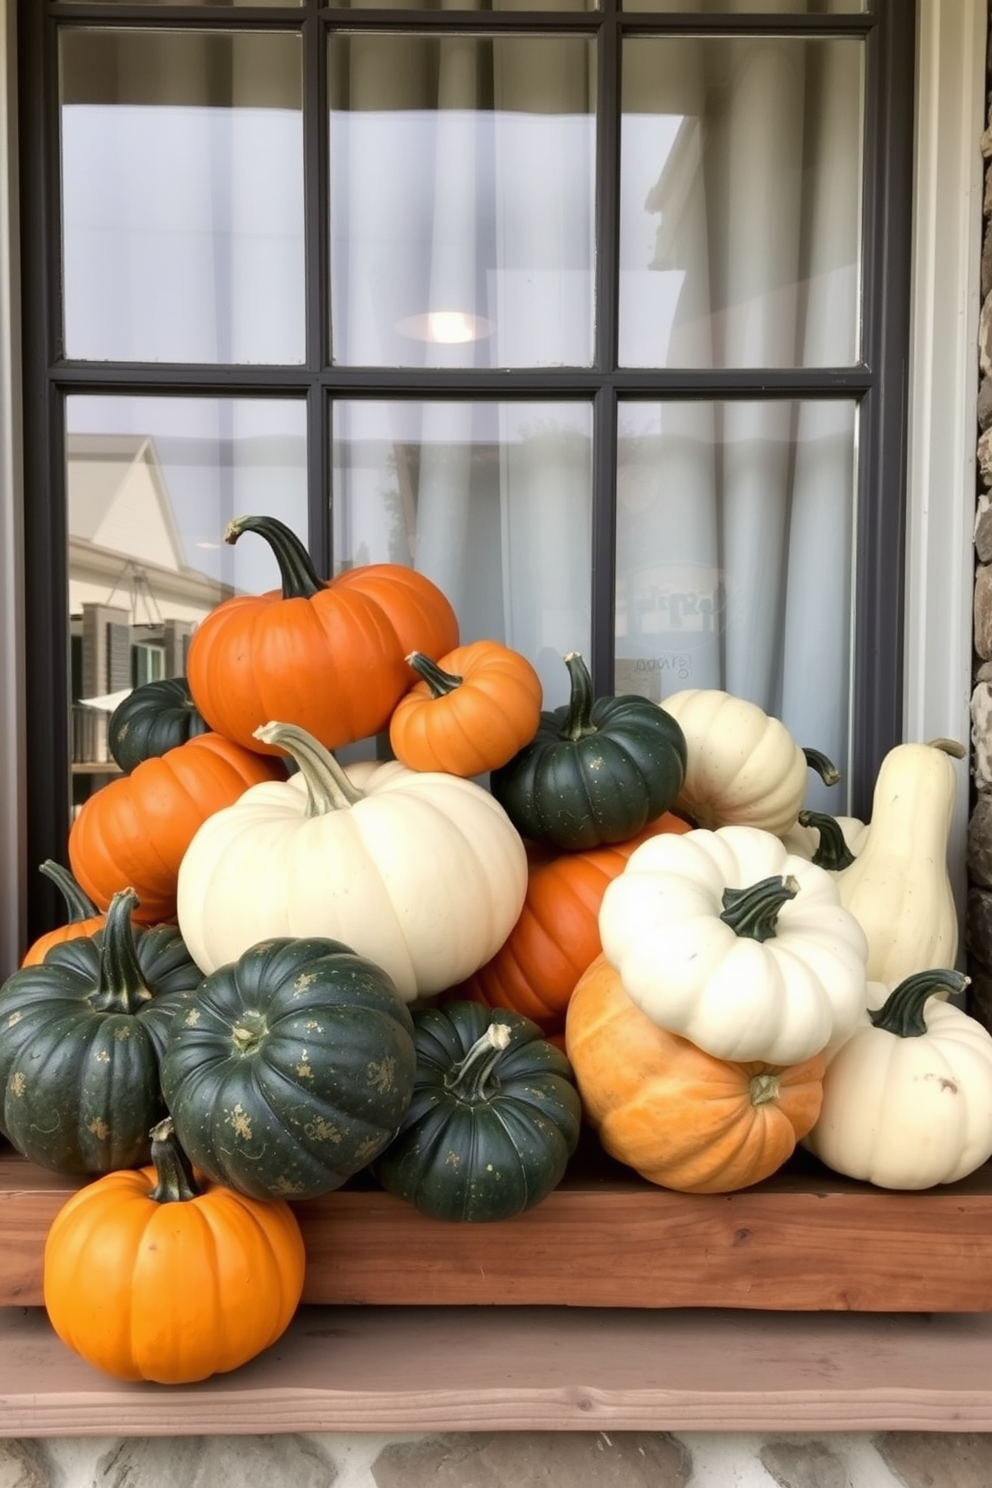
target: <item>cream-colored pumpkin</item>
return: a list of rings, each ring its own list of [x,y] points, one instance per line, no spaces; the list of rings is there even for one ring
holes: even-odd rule
[[[736,826],[650,839],[635,850],[622,873],[607,886],[598,915],[603,950],[633,1002],[658,1026],[688,1039],[705,1052],[727,1060],[787,1065],[803,1062],[847,1036],[856,1027],[865,1006],[867,944],[855,917],[842,907],[833,874],[787,852],[778,837],[755,827]]]
[[[259,730],[259,737],[292,753],[300,768],[290,779],[246,791],[233,809],[216,812],[195,835],[181,863],[177,898],[179,923],[189,951],[206,974],[234,960],[257,941],[278,936],[321,936],[339,940],[387,970],[406,1001],[437,993],[471,975],[495,953],[520,915],[528,881],[525,845],[500,805],[479,784],[447,774],[411,771],[396,762],[354,764],[345,769],[314,739],[296,726],[271,723]]]
[[[829,785],[839,778],[835,767],[821,755],[801,748],[783,723],[752,702],[717,689],[685,689],[662,700],[661,706],[679,722],[686,740],[687,760],[684,782],[673,807],[701,828],[716,829],[729,825],[751,825],[780,835],[795,825],[806,794],[811,764]]]

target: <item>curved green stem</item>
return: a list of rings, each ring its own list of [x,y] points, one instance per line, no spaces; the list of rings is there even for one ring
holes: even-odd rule
[[[816,771],[823,783],[828,786],[836,785],[841,777],[840,772],[835,765],[826,755],[819,751],[811,748],[802,748],[808,766]]]
[[[155,1169],[156,1185],[149,1193],[149,1197],[159,1203],[188,1201],[198,1196],[201,1190],[196,1182],[189,1159],[181,1147],[175,1135],[172,1117],[168,1115],[151,1130],[151,1159]]]
[[[855,861],[855,857],[848,846],[839,823],[835,818],[827,814],[803,809],[799,814],[798,821],[801,826],[817,829],[819,836],[819,840],[811,861],[817,866],[822,867],[829,871],[839,871],[849,866]]]
[[[353,806],[363,799],[365,793],[352,783],[342,767],[330,752],[314,737],[297,725],[272,721],[256,729],[253,736],[266,743],[277,745],[293,758],[306,785],[308,800],[307,816],[312,817]]]
[[[935,996],[945,1000],[949,995],[962,992],[971,982],[968,976],[953,969],[940,968],[921,971],[906,978],[891,992],[882,1007],[869,1013],[871,1024],[901,1038],[923,1036],[927,1031],[925,1016],[925,1005],[930,998]]]
[[[224,533],[224,541],[233,545],[244,531],[256,532],[267,541],[276,559],[281,577],[283,598],[310,598],[327,587],[317,574],[307,551],[300,539],[288,526],[275,517],[264,515],[249,515],[232,519]]]
[[[68,909],[68,924],[77,923],[86,919],[97,917],[101,912],[84,892],[70,872],[54,860],[47,859],[39,865],[39,871],[57,885]]]
[[[104,1012],[134,1014],[153,997],[138,963],[131,919],[132,911],[139,901],[133,888],[125,888],[114,895],[106,914],[102,935],[96,988],[88,1000],[92,1007]]]
[[[429,657],[418,651],[414,651],[405,657],[406,661],[428,685],[434,698],[439,698],[452,692],[465,681],[462,676],[444,671]]]
[[[570,676],[570,698],[566,715],[559,733],[560,738],[574,741],[598,731],[591,721],[591,711],[594,699],[591,676],[582,656],[576,652],[572,652],[563,657]]]
[[[495,1067],[511,1039],[511,1029],[506,1023],[493,1022],[473,1044],[462,1060],[447,1073],[444,1080],[445,1088],[459,1099],[470,1105],[478,1104],[489,1098],[492,1092],[486,1088]]]
[[[784,903],[796,897],[800,883],[792,876],[772,875],[742,890],[726,888],[722,896],[723,910],[719,918],[739,935],[762,942],[776,935],[776,924],[779,911]]]

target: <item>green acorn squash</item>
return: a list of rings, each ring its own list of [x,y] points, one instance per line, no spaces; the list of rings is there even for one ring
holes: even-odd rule
[[[209,726],[196,709],[185,676],[157,680],[137,686],[114,710],[108,724],[108,746],[116,763],[128,775],[140,763],[149,758],[158,757],[192,737],[209,731]]]

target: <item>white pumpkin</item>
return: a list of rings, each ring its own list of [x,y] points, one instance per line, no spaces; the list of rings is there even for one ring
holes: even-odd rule
[[[235,805],[211,815],[194,836],[180,866],[177,897],[179,926],[191,955],[206,974],[235,960],[255,942],[276,936],[321,936],[339,940],[388,971],[405,1001],[437,993],[471,975],[499,949],[520,914],[528,882],[525,845],[501,806],[479,784],[447,774],[412,771],[396,762],[362,762],[344,768],[310,735],[293,725],[269,723],[257,736],[290,752],[300,768],[290,779],[248,789]]]
[[[711,831],[702,829],[650,839],[635,850],[621,874],[608,885],[600,906],[599,927],[603,949],[630,997],[654,1023],[721,1059],[782,1065],[798,1064],[846,1037],[858,1023],[866,1001],[866,938],[855,918],[842,907],[833,874],[789,853],[777,836],[757,828],[734,826]]]
[[[822,1111],[804,1144],[835,1172],[885,1188],[919,1190],[959,1180],[992,1158],[992,1036],[979,1022],[943,998],[964,988],[968,978],[953,970],[931,969],[906,978],[879,1007],[875,983],[869,984],[869,1002],[876,1005],[830,1058],[824,1075]]]

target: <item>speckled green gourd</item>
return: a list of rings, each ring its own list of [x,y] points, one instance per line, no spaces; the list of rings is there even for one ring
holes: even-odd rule
[[[208,731],[210,727],[195,708],[185,677],[160,679],[138,686],[114,710],[108,723],[108,746],[116,763],[128,774],[140,763],[149,758],[158,757],[191,738]]]

